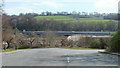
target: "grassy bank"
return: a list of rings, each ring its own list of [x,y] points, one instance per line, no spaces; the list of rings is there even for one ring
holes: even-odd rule
[[[0,52],[9,52],[14,51],[16,50],[0,50]]]
[[[89,49],[98,49],[96,48],[89,48],[77,47],[73,47],[69,48],[67,47],[63,47],[61,48],[72,49],[78,49],[82,50]]]
[[[82,50],[89,49],[99,49],[97,48],[90,48],[78,47],[46,47],[48,46],[42,48],[60,48],[71,49],[78,49]]]
[[[43,48],[59,48],[72,49],[79,49],[77,50],[81,49],[79,50],[91,49],[99,49],[97,48],[90,48],[78,47],[51,47],[47,46],[45,47],[40,47]],[[35,48],[20,48],[23,49],[37,49]]]

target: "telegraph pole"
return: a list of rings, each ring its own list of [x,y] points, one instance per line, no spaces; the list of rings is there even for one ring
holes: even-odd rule
[[[0,0],[0,49],[3,49],[2,44],[3,46],[2,37],[2,17],[4,10],[3,12],[4,2],[3,0]],[[2,67],[2,61],[0,61],[0,67]],[[2,56],[0,56],[0,60],[2,60]]]
[[[2,16],[4,12],[3,8],[4,6],[4,0],[1,0],[0,3],[0,49],[2,49]]]

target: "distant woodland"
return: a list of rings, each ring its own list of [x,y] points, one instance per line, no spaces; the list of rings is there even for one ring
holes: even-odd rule
[[[110,13],[108,14],[95,12],[91,13],[83,12],[76,12],[74,11],[70,13],[66,12],[59,12],[55,13],[49,12],[43,12],[40,14],[34,13],[30,13],[22,14],[22,13],[18,15],[11,15],[3,14],[4,17],[8,19],[5,20],[11,25],[13,29],[17,28],[18,29],[21,31],[25,30],[28,31],[43,31],[47,30],[56,31],[116,31],[118,23],[118,15],[115,13]]]

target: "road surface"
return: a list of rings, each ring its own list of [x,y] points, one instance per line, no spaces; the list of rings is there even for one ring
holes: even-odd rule
[[[55,48],[42,48],[40,49],[23,49],[22,52],[15,53],[13,54],[3,55],[2,57],[3,61],[2,59],[2,65],[5,66],[117,66],[118,62],[118,57],[116,55],[104,54],[102,54],[97,52],[101,50],[79,50],[71,49]]]

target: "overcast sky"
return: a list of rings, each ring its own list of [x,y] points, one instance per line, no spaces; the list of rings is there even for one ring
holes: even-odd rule
[[[5,0],[5,4],[4,9],[6,13],[11,15],[13,14],[26,13],[30,13],[28,12],[33,13],[33,12],[35,13],[39,13],[45,11],[49,11],[53,12],[64,11],[70,12],[75,11],[83,12],[81,11],[89,12],[93,12],[108,13],[117,13],[118,11],[118,1],[120,0]]]

